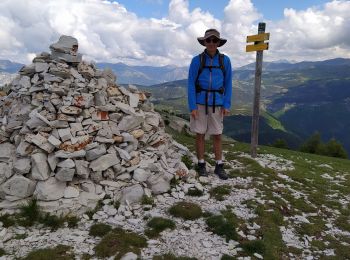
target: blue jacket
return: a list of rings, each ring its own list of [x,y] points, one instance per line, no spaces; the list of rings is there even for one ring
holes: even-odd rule
[[[216,94],[216,100],[215,102],[216,106],[221,106],[226,109],[230,109],[231,105],[232,87],[232,69],[230,59],[225,54],[224,59],[224,64],[226,75],[224,81],[224,76],[220,68],[213,68],[211,73],[208,68],[203,68],[202,72],[198,79],[201,88],[206,89],[219,89],[223,86],[225,90],[223,95],[217,92],[208,92],[208,105],[211,106],[213,105],[213,95]],[[197,76],[200,66],[200,55],[196,55],[192,60],[189,70],[188,81],[188,103],[190,111],[197,109],[197,104],[206,105],[205,99],[206,91],[203,91],[196,93],[196,80]],[[219,55],[218,53],[212,58],[205,52],[206,58],[205,57],[206,66],[219,66]]]

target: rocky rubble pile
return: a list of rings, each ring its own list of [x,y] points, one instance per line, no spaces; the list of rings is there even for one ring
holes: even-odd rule
[[[182,155],[188,152],[186,148],[172,140],[164,131],[164,125],[159,114],[155,112],[145,93],[132,86],[126,88],[116,85],[116,76],[109,70],[98,70],[94,64],[83,61],[79,53],[77,40],[69,36],[61,36],[58,42],[50,46],[51,54],[44,52],[34,58],[33,63],[20,69],[18,77],[11,82],[11,89],[7,96],[0,97],[0,172],[0,208],[9,210],[14,209],[30,198],[35,197],[39,200],[39,204],[45,211],[62,212],[83,212],[88,208],[94,207],[97,201],[107,195],[126,204],[131,204],[140,200],[143,195],[159,194],[170,190],[170,180],[175,176],[183,176],[189,172],[181,160]]]

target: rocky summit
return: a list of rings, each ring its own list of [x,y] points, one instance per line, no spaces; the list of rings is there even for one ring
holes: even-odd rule
[[[174,177],[187,175],[188,169],[181,161],[181,157],[188,152],[187,148],[174,141],[164,130],[164,124],[159,114],[155,112],[146,94],[138,90],[135,86],[124,87],[116,85],[116,77],[110,69],[97,70],[95,64],[84,61],[78,51],[78,40],[69,36],[61,36],[58,41],[50,46],[51,53],[44,52],[36,56],[31,64],[21,68],[18,75],[10,84],[10,91],[0,99],[0,208],[11,212],[34,197],[45,211],[60,213],[68,212],[83,213],[89,208],[95,207],[97,201],[108,195],[114,200],[128,205],[140,201],[143,195],[160,194],[170,190],[170,182]]]

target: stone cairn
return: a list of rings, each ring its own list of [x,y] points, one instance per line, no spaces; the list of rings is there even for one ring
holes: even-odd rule
[[[113,199],[125,204],[132,204],[139,201],[144,195],[149,196],[166,192],[170,189],[171,178],[185,177],[189,171],[181,161],[181,156],[189,152],[186,148],[179,144],[164,132],[164,124],[159,114],[154,111],[147,95],[131,85],[127,88],[116,85],[116,77],[110,69],[98,70],[93,63],[82,61],[82,57],[78,52],[78,40],[69,36],[61,36],[58,42],[50,46],[51,53],[43,52],[33,59],[33,63],[22,68],[12,83],[8,95],[0,98],[0,209],[12,211],[35,196],[43,210],[58,213],[73,211],[80,214],[94,207],[98,201],[108,195]]]

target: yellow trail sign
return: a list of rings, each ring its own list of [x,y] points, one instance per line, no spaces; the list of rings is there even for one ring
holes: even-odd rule
[[[260,43],[262,44],[247,45],[246,48],[246,52],[258,51],[267,50],[268,50],[269,44],[267,43]]]
[[[269,40],[270,33],[263,33],[261,34],[254,35],[248,36],[247,37],[246,41],[247,43],[250,42],[257,42],[262,41]]]

